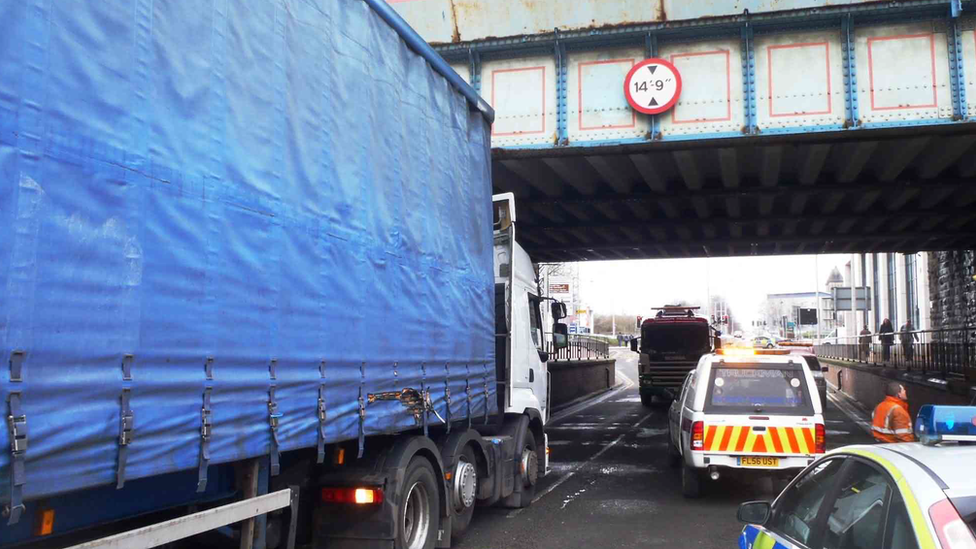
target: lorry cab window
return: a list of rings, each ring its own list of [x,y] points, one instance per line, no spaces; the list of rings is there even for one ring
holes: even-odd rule
[[[537,348],[543,348],[542,325],[540,311],[541,300],[536,296],[530,294],[528,295],[529,305],[530,327],[532,339]]]

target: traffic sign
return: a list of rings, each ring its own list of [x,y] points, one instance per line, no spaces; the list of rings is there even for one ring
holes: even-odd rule
[[[638,63],[630,70],[625,79],[624,86],[626,98],[634,110],[648,115],[659,114],[668,110],[674,106],[681,94],[682,82],[680,74],[674,65],[666,60],[658,58],[651,58]]]

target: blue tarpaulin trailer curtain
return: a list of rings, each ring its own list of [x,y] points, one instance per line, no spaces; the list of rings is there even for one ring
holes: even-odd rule
[[[18,394],[29,431],[27,450],[15,458],[6,429],[0,430],[0,502],[9,502],[14,459],[24,462],[23,498],[30,499],[118,481],[123,392],[134,416],[124,457],[127,479],[198,467],[200,456],[203,394],[210,388],[212,417],[211,464],[273,453],[269,389],[274,388],[280,451],[317,446],[319,386],[324,385],[327,442],[360,437],[359,396],[426,386],[441,417],[446,415],[445,387],[455,396],[451,416],[458,420],[468,409],[458,404],[470,384],[473,416],[495,409],[489,121],[363,0],[102,0],[94,2],[21,1],[0,3],[0,391],[5,418],[11,394]],[[366,403],[364,435],[416,428],[416,416],[398,400]],[[23,373],[19,381],[11,376],[14,361]]]

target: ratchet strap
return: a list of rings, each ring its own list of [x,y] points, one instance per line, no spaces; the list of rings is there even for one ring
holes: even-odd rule
[[[25,455],[28,444],[27,418],[21,407],[21,391],[12,391],[8,397],[8,414],[7,419],[11,450],[11,481],[9,511],[7,524],[12,525],[18,523],[25,508],[23,501],[23,487],[26,481],[25,470]]]
[[[125,482],[126,468],[128,453],[128,447],[132,440],[132,433],[134,426],[134,415],[131,409],[130,404],[131,388],[123,388],[120,399],[120,429],[118,443],[119,447],[117,473],[117,489],[121,489]]]
[[[213,388],[208,386],[204,390],[202,398],[201,419],[201,438],[198,471],[198,483],[196,491],[200,493],[205,491],[207,485],[208,479],[207,471],[210,458],[210,450],[209,446],[211,437],[212,425],[211,394]]]
[[[319,370],[321,380],[318,390],[318,398],[316,410],[318,421],[317,458],[317,463],[320,464],[324,463],[325,456],[326,422],[325,385],[325,361],[320,361]]]

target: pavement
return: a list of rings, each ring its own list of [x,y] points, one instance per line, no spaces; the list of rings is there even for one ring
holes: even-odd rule
[[[666,408],[647,408],[641,405],[637,389],[637,355],[625,348],[613,348],[618,377],[624,385],[554,414],[547,429],[551,451],[550,473],[540,480],[533,505],[525,509],[478,508],[466,537],[457,547],[462,549],[611,547],[620,549],[664,547],[728,548],[736,546],[741,526],[735,518],[739,503],[759,499],[771,500],[776,495],[772,484],[725,478],[707,484],[704,497],[694,500],[682,498],[679,471],[668,466]],[[863,425],[864,414],[831,389],[826,414],[827,448],[873,441]]]

